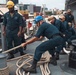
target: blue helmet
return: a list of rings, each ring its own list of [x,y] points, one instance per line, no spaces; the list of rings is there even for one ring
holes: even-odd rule
[[[42,16],[36,16],[34,20],[34,21],[36,24],[40,21],[44,19],[43,18]]]

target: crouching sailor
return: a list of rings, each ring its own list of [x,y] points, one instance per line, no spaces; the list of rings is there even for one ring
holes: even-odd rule
[[[52,53],[53,51],[52,52],[53,48],[61,44],[62,44],[63,40],[63,38],[61,36],[59,31],[54,25],[50,24],[47,23],[43,21],[43,17],[41,16],[37,16],[34,20],[38,27],[39,27],[37,32],[35,36],[29,40],[24,43],[21,44],[22,46],[23,47],[27,45],[28,44],[32,43],[36,41],[41,37],[39,36],[43,36],[44,38],[44,36],[48,38],[49,40],[46,41],[41,43],[36,49],[35,52],[32,64],[32,66],[27,69],[25,69],[25,72],[36,73],[36,67],[37,63],[40,59],[43,53],[48,50],[50,54],[51,53],[54,54]]]

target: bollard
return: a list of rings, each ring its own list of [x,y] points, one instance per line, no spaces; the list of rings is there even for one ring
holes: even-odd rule
[[[5,54],[0,53],[0,69],[3,68],[7,67],[7,55]]]
[[[0,75],[9,75],[9,69],[7,65],[7,54],[0,53]]]
[[[1,33],[1,38],[0,36],[2,44],[2,49],[0,49],[0,75],[9,75],[9,69],[7,65],[7,54],[2,54],[2,50],[3,51],[7,50],[6,42],[6,38],[3,36],[2,31],[2,24],[4,23],[0,23]]]
[[[71,52],[69,56],[69,67],[75,69],[76,69],[76,51],[71,51]]]
[[[73,40],[72,42],[72,46],[75,48],[70,52],[69,59],[69,67],[75,69],[76,69],[76,40]]]

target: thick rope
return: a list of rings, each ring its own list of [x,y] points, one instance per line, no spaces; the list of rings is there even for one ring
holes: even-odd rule
[[[9,52],[17,49],[18,48],[23,47],[20,45],[18,46],[17,46],[8,50],[7,50],[1,53],[9,53]]]
[[[40,67],[42,75],[45,75],[44,69],[42,64],[41,66],[40,64]]]
[[[16,75],[19,75],[19,71],[22,67],[23,66],[32,60],[32,58],[29,58],[27,59],[18,67],[16,71]]]
[[[26,58],[29,58],[27,59],[21,64],[19,64],[21,60],[22,62],[23,58],[19,59],[16,64],[18,68],[17,67],[16,74],[17,75],[25,75],[23,74],[30,75],[29,71],[27,74],[26,74],[27,73],[23,71],[23,73],[19,70],[25,65],[29,65],[26,67],[30,67],[31,65],[29,62],[33,60],[33,57],[29,55],[28,57],[27,55]],[[45,59],[47,59],[48,58],[44,58],[42,57],[41,61],[38,62],[38,65],[40,65],[40,70],[41,68],[42,75],[50,75],[51,72],[50,71],[48,67],[48,65],[49,61]],[[43,66],[43,64],[44,64],[44,65]],[[25,57],[24,57],[24,58],[25,58]]]
[[[16,70],[16,75],[22,75],[21,70],[20,69],[26,64],[28,65],[31,66],[29,63],[31,61],[33,60],[33,56],[30,56],[29,54],[26,54],[27,55],[21,56],[21,57],[17,57],[17,58],[11,59],[13,61],[13,60],[16,60],[19,59],[16,64],[18,68],[17,68],[17,70]],[[38,65],[40,65],[40,69],[41,69],[42,75],[49,75],[50,74],[50,71],[47,64],[45,64],[49,62],[50,55],[49,58],[47,57],[48,55],[46,54],[45,55],[43,54],[41,61],[38,62]],[[16,49],[21,47],[21,45],[18,46],[11,49],[10,49],[1,53],[7,53],[11,51],[16,50]],[[23,58],[27,58],[28,57],[28,59],[25,60],[21,65],[18,64]],[[40,64],[44,64],[44,66]],[[30,73],[26,74],[29,75]],[[7,60],[10,61],[10,60]],[[29,56],[29,57],[28,56]],[[24,74],[24,73],[23,73]]]
[[[0,69],[0,75],[9,75],[9,70],[8,65],[7,67]]]

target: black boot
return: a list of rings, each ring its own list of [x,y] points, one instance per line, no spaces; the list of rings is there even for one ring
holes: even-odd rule
[[[8,59],[10,59],[14,58],[14,55],[11,53],[7,54],[9,55]]]
[[[56,60],[59,60],[59,53],[57,51],[55,56]]]
[[[37,73],[36,69],[37,61],[34,59],[31,67],[27,68],[24,69],[25,68],[23,68],[25,72],[27,73],[28,72],[33,73]]]
[[[24,52],[20,52],[21,57],[22,55],[26,55],[25,54]]]
[[[27,45],[26,47],[25,45],[24,50],[26,50]]]
[[[57,65],[57,61],[55,57],[56,56],[52,57],[50,60],[50,63],[55,66]]]

